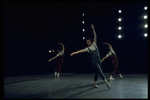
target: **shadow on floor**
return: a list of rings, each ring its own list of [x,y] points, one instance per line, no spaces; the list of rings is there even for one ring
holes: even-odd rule
[[[54,92],[39,94],[37,94],[33,96],[33,95],[26,97],[29,98],[41,98],[45,97],[50,98],[56,98],[57,95],[59,99],[59,96],[65,98],[73,98],[86,92],[93,89],[98,89],[94,87],[93,84],[86,84],[88,85],[79,86],[75,86],[75,84],[73,88],[72,86],[72,88],[68,86],[66,89],[66,87],[62,88],[61,89]],[[72,91],[76,91],[79,93],[77,93],[70,95]],[[104,82],[100,82],[98,83],[97,84],[97,85],[104,84]],[[84,91],[80,91],[80,89],[84,89],[85,90]],[[104,91],[108,91],[106,90],[100,90],[103,92]],[[68,96],[65,97],[66,94],[70,96],[66,97]],[[83,88],[87,88],[89,89],[85,89]],[[80,92],[78,92],[79,90]],[[65,96],[62,96],[63,95]]]
[[[75,97],[79,98],[76,96],[81,95],[83,96],[84,97],[86,96],[84,95],[83,95],[82,94],[88,91],[94,89],[98,89],[94,87],[90,87],[92,88],[89,88],[83,91],[76,93],[62,99],[73,98],[77,98]],[[109,89],[105,90],[101,90],[101,92],[109,91],[107,90]],[[88,95],[89,95],[89,92],[88,94],[85,94]],[[90,94],[91,94],[92,93],[90,93]],[[95,94],[95,93],[94,92],[94,94]]]

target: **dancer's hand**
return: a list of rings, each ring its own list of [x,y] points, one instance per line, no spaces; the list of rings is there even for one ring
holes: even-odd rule
[[[72,52],[70,56],[73,56],[75,54],[73,53]]]
[[[94,25],[92,24],[91,23],[91,28],[94,29]]]
[[[103,43],[103,45],[107,44],[105,43],[107,42]]]
[[[48,61],[51,62],[53,60],[51,59]]]

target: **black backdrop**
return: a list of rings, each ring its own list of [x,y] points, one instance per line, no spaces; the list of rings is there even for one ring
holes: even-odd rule
[[[4,75],[13,75],[36,74],[45,74],[54,73],[55,68],[55,59],[50,64],[47,59],[49,59],[57,54],[56,50],[57,46],[57,42],[62,42],[65,46],[65,52],[64,63],[61,72],[70,73],[70,72],[81,73],[93,73],[94,70],[90,62],[90,55],[87,53],[78,54],[70,58],[70,54],[75,51],[85,48],[87,46],[85,40],[83,40],[83,36],[93,38],[92,30],[90,24],[93,23],[97,34],[97,42],[101,58],[101,59],[107,54],[106,50],[106,46],[102,45],[103,42],[107,42],[112,45],[117,55],[119,62],[119,68],[122,73],[147,73],[148,63],[148,39],[143,36],[144,33],[149,31],[142,26],[149,21],[143,19],[143,15],[147,13],[148,15],[148,11],[143,10],[144,6],[147,6],[147,2],[97,2],[81,3],[83,2],[74,3],[70,2],[66,3],[62,2],[33,2],[25,2],[27,3],[19,2],[8,2],[3,4],[3,8],[4,44]],[[111,61],[108,57],[102,64],[102,69],[104,73],[111,73],[113,69],[111,65]],[[121,32],[123,36],[123,39],[118,39],[117,36],[120,32],[116,29],[120,24],[123,26],[123,30]],[[117,20],[119,16],[124,20],[120,23]],[[122,12],[120,15],[117,11],[121,8]],[[53,53],[49,53],[49,50],[54,50],[56,51]],[[81,32],[83,28],[85,28],[85,32]],[[86,16],[81,16],[83,12]],[[81,24],[84,19],[85,24]]]

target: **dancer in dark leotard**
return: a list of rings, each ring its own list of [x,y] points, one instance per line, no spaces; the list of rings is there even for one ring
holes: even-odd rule
[[[109,89],[110,87],[110,86],[105,77],[101,69],[101,58],[100,57],[98,48],[96,42],[97,42],[97,38],[96,33],[94,27],[93,23],[92,25],[91,23],[91,27],[93,30],[94,37],[94,41],[93,44],[90,38],[88,38],[87,37],[86,42],[88,46],[87,48],[77,51],[72,53],[71,55],[72,57],[75,53],[76,54],[83,52],[87,52],[90,53],[91,57],[91,62],[93,66],[96,70],[94,80],[94,87],[97,87],[98,89],[97,83],[96,85],[98,78],[98,73],[102,79],[103,79]]]

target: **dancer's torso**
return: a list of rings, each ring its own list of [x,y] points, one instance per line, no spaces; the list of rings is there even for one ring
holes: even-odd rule
[[[100,58],[99,52],[98,48],[94,45],[93,46],[97,49],[93,50],[90,50],[88,47],[89,51],[89,52],[91,56],[91,61],[95,61],[99,63],[101,59]]]
[[[112,53],[113,54],[109,57],[113,60],[116,60],[117,58],[116,54]]]

